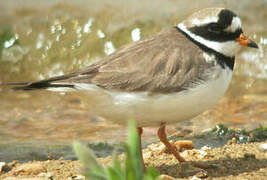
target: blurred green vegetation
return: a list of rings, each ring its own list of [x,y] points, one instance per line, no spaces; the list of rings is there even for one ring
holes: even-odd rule
[[[9,25],[2,24],[4,25],[0,25],[0,60],[1,58],[2,52],[4,48],[9,48],[14,45],[18,45],[19,43],[20,42],[16,39],[15,34],[13,31],[11,26]]]
[[[127,144],[124,144],[125,155],[124,164],[122,165],[115,153],[113,154],[112,163],[104,167],[98,161],[95,156],[91,149],[86,147],[80,143],[76,142],[73,145],[73,147],[77,156],[81,162],[84,169],[84,175],[88,178],[92,180],[151,180],[158,180],[159,173],[153,168],[149,167],[144,171],[140,155],[139,146],[139,140],[137,130],[135,125],[133,121],[129,121],[128,132],[128,137]]]

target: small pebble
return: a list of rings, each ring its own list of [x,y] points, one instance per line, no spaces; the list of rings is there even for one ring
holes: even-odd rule
[[[156,144],[152,144],[147,147],[148,150],[151,151],[161,151],[165,148],[164,144],[160,143]]]
[[[46,178],[51,179],[53,179],[53,173],[50,172],[44,173],[45,172],[38,174],[38,177]]]
[[[190,177],[190,180],[200,180],[202,179],[195,176],[194,175],[191,179]]]
[[[0,162],[0,172],[2,172],[3,167],[7,164],[4,162]]]
[[[259,145],[259,150],[262,152],[267,152],[267,143],[264,143]]]
[[[210,150],[211,150],[211,147],[206,145],[202,147],[201,146],[201,150],[205,151]]]
[[[198,154],[199,153],[197,157],[200,159],[201,159],[205,158],[208,154],[206,151],[202,150],[198,150]]]
[[[11,170],[12,169],[9,165],[4,162],[0,162],[0,173],[3,172],[7,172]]]
[[[235,144],[237,144],[237,140],[234,136],[232,139],[227,142],[228,145]]]
[[[41,173],[37,175],[39,176],[37,177],[46,177],[46,173]]]
[[[17,165],[18,161],[19,160],[15,160],[11,162],[8,164],[8,166],[13,167],[15,167]]]
[[[151,151],[147,151],[143,153],[143,158],[146,159],[147,159],[153,155]]]
[[[195,175],[197,178],[201,178],[201,179],[209,177],[208,176],[208,172],[204,170],[199,172]]]
[[[81,175],[75,175],[73,176],[68,178],[68,180],[85,180],[85,176]]]

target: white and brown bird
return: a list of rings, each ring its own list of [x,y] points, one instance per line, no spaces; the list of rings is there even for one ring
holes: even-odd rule
[[[90,105],[90,111],[109,120],[119,124],[125,124],[129,118],[134,119],[138,127],[140,137],[142,132],[142,127],[151,126],[159,126],[158,135],[161,142],[165,144],[166,148],[181,162],[185,161],[168,141],[165,131],[165,126],[170,124],[188,120],[213,107],[219,99],[223,96],[231,81],[236,55],[241,46],[246,46],[256,48],[258,47],[256,43],[246,37],[243,33],[240,18],[230,10],[222,8],[207,8],[193,14],[176,26],[165,29],[157,34],[147,38],[122,47],[112,54],[104,58],[100,61],[76,72],[69,74],[35,82],[25,83],[18,83],[20,86],[14,89],[27,90],[43,89],[54,90],[77,90],[86,92],[85,95],[91,97],[92,101],[87,103]]]

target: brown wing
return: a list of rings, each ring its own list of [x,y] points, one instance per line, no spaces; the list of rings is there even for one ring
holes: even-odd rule
[[[76,73],[76,76],[62,81],[62,82],[75,83],[92,83],[104,88],[125,91],[139,91],[162,92],[177,92],[185,89],[193,83],[200,79],[204,79],[205,77],[204,69],[212,65],[204,60],[202,52],[197,46],[187,39],[175,28],[169,28],[149,38],[130,44],[119,49],[114,53],[108,56],[101,61],[91,66]]]
[[[149,38],[125,46],[119,49],[114,53],[106,57],[99,62],[81,70],[68,75],[56,77],[46,80],[34,82],[20,89],[30,89],[52,87],[74,87],[75,83],[91,83],[104,88],[123,91],[138,91],[161,92],[178,92],[188,87],[199,80],[206,78],[205,76],[204,69],[213,65],[204,60],[202,52],[195,44],[190,41],[174,27],[165,30]]]

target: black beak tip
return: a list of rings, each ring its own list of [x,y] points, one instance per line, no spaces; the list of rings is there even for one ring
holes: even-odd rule
[[[254,41],[250,41],[247,46],[253,48],[260,48],[258,46]]]

